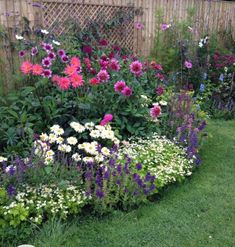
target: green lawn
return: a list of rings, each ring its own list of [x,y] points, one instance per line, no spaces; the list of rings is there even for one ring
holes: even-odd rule
[[[159,200],[142,207],[129,213],[117,212],[110,216],[99,219],[92,217],[80,220],[76,218],[70,225],[55,223],[46,225],[36,239],[31,241],[36,247],[77,247],[81,246],[92,247],[122,247],[126,246],[141,247],[145,246],[148,247],[189,247],[193,246],[198,247],[235,247],[235,121],[213,121],[208,125],[209,138],[205,144],[202,151],[203,165],[195,172],[193,176],[182,184],[170,186],[164,193],[163,197]]]

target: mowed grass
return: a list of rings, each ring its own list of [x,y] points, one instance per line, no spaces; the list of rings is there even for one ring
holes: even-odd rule
[[[207,128],[209,137],[203,148],[201,155],[204,161],[202,166],[196,171],[192,177],[186,180],[183,184],[173,185],[167,189],[159,200],[150,203],[128,213],[122,212],[116,212],[112,215],[101,218],[92,217],[86,217],[83,219],[74,219],[70,224],[66,223],[65,224],[56,222],[45,225],[41,232],[30,242],[37,247],[110,247],[185,247],[235,247],[235,121],[211,121]]]

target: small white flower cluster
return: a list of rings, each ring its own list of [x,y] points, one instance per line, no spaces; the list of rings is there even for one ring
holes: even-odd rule
[[[158,187],[161,187],[172,182],[182,180],[186,176],[188,176],[192,174],[193,160],[186,159],[186,154],[185,150],[164,137],[160,137],[156,134],[152,135],[154,136],[144,139],[139,138],[134,141],[130,140],[131,143],[123,148],[123,154],[127,154],[131,157],[137,162],[141,163],[144,169],[150,171],[151,174],[156,176],[156,183]]]
[[[84,192],[79,189],[79,187],[69,184],[67,188],[60,188],[55,185],[41,185],[36,188],[25,185],[22,190],[22,191],[17,193],[14,200],[9,205],[3,206],[3,217],[7,218],[12,215],[18,210],[22,209],[26,212],[25,215],[26,217],[21,219],[21,221],[30,219],[29,220],[37,224],[40,224],[45,216],[47,217],[54,216],[58,216],[64,219],[70,214],[77,214],[80,210],[90,198],[87,197]]]

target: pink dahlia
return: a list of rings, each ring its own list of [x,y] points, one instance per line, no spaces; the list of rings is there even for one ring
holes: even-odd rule
[[[52,78],[52,82],[57,85],[58,85],[59,81],[60,81],[60,77],[57,75],[53,75]]]
[[[84,58],[84,61],[89,71],[91,68],[91,63],[89,58]]]
[[[189,69],[193,68],[192,67],[192,63],[189,61],[185,61],[184,64],[185,67]]]
[[[130,65],[130,69],[131,73],[132,73],[138,76],[142,74],[142,70],[143,66],[142,63],[137,60],[137,61],[132,62]]]
[[[77,88],[81,86],[83,86],[84,83],[83,78],[82,76],[77,74],[73,74],[70,78],[71,84],[73,88]]]
[[[107,46],[108,45],[108,41],[105,39],[103,39],[99,41],[99,44],[102,46]]]
[[[70,63],[72,67],[73,66],[77,68],[80,67],[81,67],[81,63],[79,58],[75,56],[74,55],[71,59]]]
[[[108,81],[110,77],[107,71],[105,70],[100,70],[98,74],[97,75],[98,80],[101,82],[107,82]]]
[[[110,68],[114,71],[119,71],[120,69],[120,65],[117,59],[113,58],[112,58],[110,62],[110,66],[109,64]]]
[[[127,86],[125,86],[123,90],[121,92],[123,95],[128,97],[132,95],[133,92],[131,88]]]
[[[38,76],[42,74],[43,72],[43,67],[42,66],[38,64],[34,64],[32,67],[32,74]]]
[[[90,84],[92,85],[96,85],[100,84],[100,81],[96,78],[91,78],[89,81]]]
[[[32,64],[28,61],[27,60],[23,62],[20,68],[21,72],[24,74],[30,74],[32,70]]]
[[[115,83],[114,88],[115,91],[121,93],[126,86],[126,85],[125,81],[119,81]]]
[[[77,68],[73,66],[67,65],[64,70],[64,74],[68,75],[69,76],[70,76],[77,73]]]
[[[150,110],[150,114],[152,118],[156,118],[160,116],[161,114],[161,107],[158,105],[154,105]]]
[[[156,76],[159,80],[163,81],[164,79],[164,75],[160,73],[157,73]]]
[[[161,86],[159,86],[156,88],[156,92],[158,96],[160,96],[164,93],[165,89]]]
[[[61,90],[68,90],[70,86],[70,80],[66,77],[61,77],[59,81],[58,85]]]
[[[112,122],[113,116],[112,114],[105,114],[105,115],[101,122],[100,123],[101,126],[103,126],[110,122],[111,120]]]

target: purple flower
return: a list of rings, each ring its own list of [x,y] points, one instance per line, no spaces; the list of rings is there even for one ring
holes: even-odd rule
[[[169,24],[164,23],[160,24],[160,27],[162,31],[164,31],[168,29],[171,25]]]
[[[185,61],[184,64],[185,67],[189,69],[191,69],[193,66],[191,62],[189,61]]]
[[[110,178],[110,171],[108,170],[106,171],[105,171],[104,175],[104,179],[107,180]]]
[[[16,192],[15,187],[13,185],[9,185],[7,189],[7,192],[9,196],[14,196]]]
[[[120,164],[118,164],[117,169],[118,174],[121,175],[122,171],[122,165]]]
[[[86,171],[84,175],[87,180],[90,181],[92,180],[92,173],[90,171]]]
[[[61,61],[64,63],[66,63],[70,60],[69,59],[67,55],[65,55],[61,57]]]
[[[103,185],[101,176],[98,174],[96,176],[96,182],[97,186],[102,187]]]
[[[117,178],[116,183],[119,187],[121,185],[121,181],[122,180],[118,179]]]
[[[42,74],[43,77],[46,78],[50,78],[52,75],[52,71],[48,69],[45,69]]]
[[[52,59],[50,60],[55,60],[56,56],[57,55],[53,52],[49,52],[48,54],[48,58]]]
[[[38,53],[38,48],[37,47],[33,47],[31,50],[31,55],[34,56]]]
[[[26,55],[26,52],[24,50],[20,50],[22,51],[19,51],[19,57],[22,58]]]
[[[48,53],[52,51],[53,49],[53,45],[48,43],[43,43],[42,47],[43,47],[44,50]]]
[[[135,26],[136,29],[140,30],[144,28],[144,24],[140,22],[136,22],[134,26]]]
[[[65,56],[66,54],[64,50],[63,49],[59,49],[61,50],[58,50],[57,54],[61,57]]]
[[[136,167],[137,170],[141,170],[142,168],[142,164],[141,163],[137,163],[135,167]]]
[[[201,131],[205,128],[207,124],[206,121],[202,121],[198,128],[199,131]]]
[[[102,199],[104,196],[104,192],[101,190],[96,190],[96,196],[100,199]]]
[[[92,53],[92,47],[88,45],[87,45],[83,47],[83,52],[89,55],[93,54]]]
[[[50,67],[52,64],[51,59],[49,57],[45,57],[47,58],[42,59],[42,65],[45,67]]]

